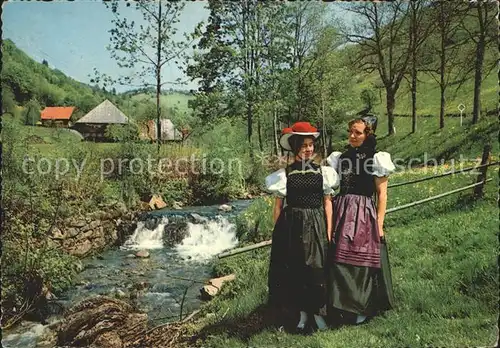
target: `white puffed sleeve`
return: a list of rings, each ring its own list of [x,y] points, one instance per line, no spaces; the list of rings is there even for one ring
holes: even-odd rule
[[[334,151],[336,152],[332,152],[327,158],[327,162],[336,172],[336,174],[339,170],[338,165],[339,167],[339,160],[342,153],[338,151]]]
[[[389,174],[393,173],[396,169],[391,159],[391,155],[387,152],[378,152],[374,155],[373,174],[374,175],[378,177],[382,177],[389,176]]]
[[[286,197],[286,170],[283,168],[277,171],[272,173],[265,178],[265,185],[267,190],[271,193],[277,196],[282,197]]]
[[[324,195],[329,195],[333,193],[334,189],[335,189],[339,186],[340,180],[340,179],[337,173],[332,167],[328,166],[322,166],[321,171],[322,171],[323,179],[323,187]]]

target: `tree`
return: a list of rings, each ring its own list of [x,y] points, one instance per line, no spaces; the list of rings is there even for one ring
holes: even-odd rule
[[[462,55],[459,54],[460,50],[466,42],[459,37],[459,26],[464,14],[463,9],[463,3],[439,0],[430,4],[431,20],[436,23],[436,27],[437,35],[436,40],[432,40],[428,43],[423,51],[432,52],[421,56],[422,65],[425,66],[422,70],[428,72],[440,86],[440,103],[439,126],[440,129],[444,128],[445,122],[446,90],[457,77],[456,71],[463,65],[460,61]],[[437,52],[439,58],[437,61],[433,52]]]
[[[386,93],[386,107],[388,119],[388,135],[394,135],[394,117],[393,112],[396,104],[395,97],[408,66],[411,51],[408,40],[403,39],[406,32],[405,24],[409,14],[407,2],[399,0],[391,2],[374,2],[352,5],[347,9],[358,17],[351,31],[345,34],[348,41],[358,45],[357,54],[353,62],[357,67],[369,73],[377,71],[384,85]]]
[[[41,108],[39,103],[36,99],[32,99],[26,104],[25,109],[25,125],[36,125],[36,124],[40,119],[40,114]]]
[[[480,115],[480,97],[486,47],[496,43],[497,38],[496,11],[498,3],[489,1],[479,0],[474,2],[469,2],[469,11],[467,11],[467,18],[473,19],[473,28],[469,28],[468,21],[462,21],[461,28],[465,30],[471,40],[475,43],[474,76],[474,89],[473,112],[472,123],[474,124],[478,122]]]
[[[270,22],[269,12],[279,4],[249,0],[238,2],[228,2],[215,0],[209,2],[210,16],[204,32],[199,35],[198,51],[193,58],[194,62],[189,65],[186,73],[193,79],[201,79],[201,85],[197,99],[196,105],[203,109],[203,113],[212,112],[218,109],[214,104],[216,96],[219,102],[223,100],[226,105],[241,106],[243,100],[244,110],[237,108],[233,109],[233,116],[238,116],[241,111],[247,125],[247,139],[251,156],[253,156],[253,140],[254,122],[256,117],[259,144],[262,151],[261,124],[261,118],[259,114],[262,110],[263,71],[265,55],[263,44],[264,37],[268,34],[267,26]]]
[[[346,63],[346,53],[336,49],[341,45],[342,40],[341,36],[336,28],[332,26],[324,25],[324,28],[312,48],[311,52],[308,56],[308,59],[314,59],[315,62],[311,69],[311,73],[306,76],[303,82],[305,90],[304,96],[309,101],[304,104],[304,113],[308,116],[308,120],[318,126],[321,132],[321,137],[323,148],[323,156],[326,156],[331,149],[332,135],[337,125],[344,123],[346,113],[354,107],[353,98],[352,83],[350,83],[352,76]]]
[[[417,116],[416,112],[417,94],[417,76],[420,50],[425,41],[428,39],[434,28],[434,22],[429,20],[428,16],[426,16],[428,1],[420,0],[416,0],[409,3],[410,19],[409,37],[410,45],[410,59],[411,67],[410,71],[411,81],[412,109],[412,129],[411,133],[415,133],[417,129]]]
[[[42,64],[48,67],[49,65],[47,60],[43,59]]]
[[[135,2],[135,10],[142,15],[142,22],[137,26],[135,21],[129,19],[119,11],[119,2],[115,0],[106,4],[115,16],[113,22],[114,28],[110,30],[110,39],[111,43],[108,47],[112,57],[120,68],[131,69],[137,68],[139,73],[120,76],[117,80],[105,75],[101,75],[96,71],[98,82],[101,78],[105,84],[118,83],[124,85],[146,88],[156,87],[156,113],[158,134],[157,141],[159,152],[161,141],[161,109],[160,98],[162,87],[167,84],[176,83],[164,80],[162,74],[163,69],[167,63],[173,62],[177,63],[182,56],[184,51],[192,45],[192,39],[186,35],[184,40],[177,41],[175,37],[177,32],[176,25],[179,21],[179,16],[184,7],[184,2],[162,0],[154,1],[139,0]],[[127,3],[128,8],[131,3]]]
[[[325,4],[319,4],[307,2],[302,2],[294,4],[290,4],[286,19],[290,23],[285,31],[292,55],[288,57],[288,64],[290,69],[288,72],[288,79],[285,103],[288,105],[288,112],[287,123],[289,124],[299,120],[306,115],[307,104],[308,100],[307,93],[304,83],[312,74],[313,68],[317,62],[318,56],[311,53],[314,48],[322,36],[325,23],[325,17],[327,13],[327,8]]]

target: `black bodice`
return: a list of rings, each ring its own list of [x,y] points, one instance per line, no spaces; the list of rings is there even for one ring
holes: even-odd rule
[[[339,163],[340,186],[339,195],[352,194],[362,195],[372,197],[375,192],[375,182],[373,174],[373,155],[360,152],[356,149],[351,149],[351,151],[346,151],[340,156]]]
[[[303,163],[297,161],[287,167],[287,186],[286,190],[287,194],[286,199],[287,205],[291,207],[310,208],[320,208],[323,204],[323,178],[320,166],[314,163],[303,164]]]

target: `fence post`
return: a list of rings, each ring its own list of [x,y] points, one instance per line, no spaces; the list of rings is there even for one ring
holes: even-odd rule
[[[489,144],[488,144],[484,146],[481,162],[481,165],[485,165],[489,162],[490,158],[491,145]],[[485,167],[480,168],[480,172],[476,180],[476,183],[479,183],[485,180],[486,180],[486,175],[488,166],[483,166]],[[481,198],[483,195],[483,191],[484,183],[474,187],[474,198]]]

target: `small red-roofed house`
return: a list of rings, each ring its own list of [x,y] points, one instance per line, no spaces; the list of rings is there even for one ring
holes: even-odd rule
[[[41,119],[42,125],[47,126],[65,127],[69,127],[70,119],[76,107],[70,106],[72,107],[46,107],[41,113]]]

